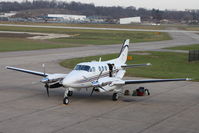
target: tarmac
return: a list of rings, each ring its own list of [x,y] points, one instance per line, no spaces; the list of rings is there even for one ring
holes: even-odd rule
[[[125,86],[125,89],[135,89],[140,86],[144,86],[150,90],[151,95],[143,97],[121,96],[118,101],[115,102],[111,100],[112,94],[108,93],[102,94],[94,93],[94,95],[90,97],[91,90],[82,90],[78,92],[74,92],[74,94],[70,99],[70,105],[63,105],[62,101],[64,93],[64,89],[61,88],[50,90],[50,97],[47,97],[46,91],[43,85],[39,83],[40,77],[4,69],[5,66],[10,65],[14,66],[38,71],[42,71],[41,63],[46,63],[46,72],[51,73],[67,73],[71,70],[59,66],[58,62],[63,59],[68,59],[70,58],[119,52],[121,45],[93,46],[45,50],[10,52],[0,53],[0,110],[0,133],[17,133],[21,132],[28,133],[63,133],[67,132],[76,133],[80,132],[83,133],[150,133],[158,132],[165,133],[198,133],[199,129],[199,116],[198,112],[199,108],[199,83],[189,81],[162,83],[155,83],[136,85],[131,85]],[[199,36],[193,33],[187,32],[172,32],[171,34],[174,39],[173,40],[157,42],[137,43],[130,45],[130,51],[137,51],[154,50],[164,48],[164,47],[199,43]]]

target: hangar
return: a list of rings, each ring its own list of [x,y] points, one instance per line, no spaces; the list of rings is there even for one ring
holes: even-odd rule
[[[59,18],[57,19],[61,18],[66,21],[82,21],[86,19],[86,16],[82,15],[76,15],[62,14],[48,14],[47,17],[52,18]]]
[[[130,17],[126,18],[120,18],[119,23],[122,24],[126,24],[137,23],[141,23],[141,17]]]

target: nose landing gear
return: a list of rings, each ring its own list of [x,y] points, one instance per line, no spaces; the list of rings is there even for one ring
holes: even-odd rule
[[[73,95],[73,91],[68,91],[68,95],[69,97]]]
[[[70,91],[67,89],[66,88],[64,95],[63,104],[68,105],[69,103],[69,98],[68,98]]]
[[[69,100],[68,97],[64,97],[63,102],[63,104],[68,105],[69,104]]]
[[[68,103],[69,105],[69,98],[67,98],[73,95],[73,91],[68,91],[70,90],[66,89],[64,95],[63,104],[67,105]]]

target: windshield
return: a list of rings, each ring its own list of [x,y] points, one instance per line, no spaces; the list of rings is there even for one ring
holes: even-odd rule
[[[75,65],[77,66],[73,69],[76,70],[80,70],[89,71],[90,70],[90,66],[84,65]]]

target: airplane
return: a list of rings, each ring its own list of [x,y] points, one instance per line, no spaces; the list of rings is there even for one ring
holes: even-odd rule
[[[122,88],[124,85],[133,84],[151,83],[158,82],[164,82],[181,81],[185,81],[192,80],[189,78],[167,79],[153,79],[131,80],[124,80],[123,78],[126,72],[126,68],[130,68],[142,66],[147,66],[151,65],[150,63],[144,64],[136,64],[130,65],[126,64],[128,53],[130,39],[126,39],[123,44],[118,57],[114,59],[106,61],[101,61],[101,59],[98,61],[84,62],[77,64],[71,72],[67,74],[63,74],[59,73],[50,74],[45,72],[45,67],[43,64],[44,72],[41,72],[35,71],[19,68],[9,66],[5,67],[8,69],[26,73],[35,75],[43,77],[40,82],[44,84],[44,85],[46,89],[48,97],[49,95],[49,88],[55,88],[64,87],[65,91],[63,100],[63,104],[69,104],[69,97],[73,95],[73,91],[76,91],[82,89],[92,88],[92,90],[90,96],[92,96],[93,92],[99,92],[103,93],[107,92],[111,92],[113,93],[112,98],[113,101],[117,101],[119,97],[119,95],[123,94],[122,92],[123,88]]]

